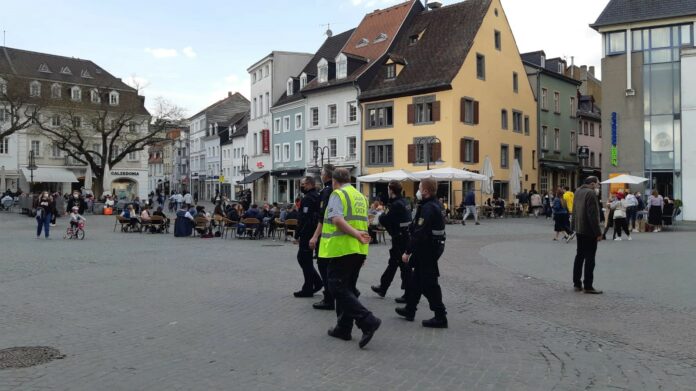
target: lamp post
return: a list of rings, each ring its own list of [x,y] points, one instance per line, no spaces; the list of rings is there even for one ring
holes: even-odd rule
[[[29,163],[27,167],[27,168],[30,172],[30,192],[32,191],[33,183],[34,185],[33,173],[37,168],[35,161],[35,154],[34,150],[30,150],[29,159]]]
[[[330,148],[327,146],[322,147],[316,146],[313,150],[314,162],[314,166],[310,168],[311,172],[315,173],[319,175],[321,173],[321,169],[324,165],[324,156],[326,153],[327,160],[326,164],[330,164]],[[319,157],[321,165],[318,165]]]
[[[416,145],[423,145],[425,154],[426,165],[426,169],[429,170],[429,165],[431,161],[430,153],[431,149],[431,145],[436,144],[442,144],[441,140],[437,137],[433,136],[434,137],[428,137],[419,139],[416,143]],[[439,158],[434,163],[438,164],[444,162]]]
[[[251,172],[248,167],[248,164],[249,156],[245,154],[243,155],[242,156],[242,169],[241,167],[240,173],[242,173],[243,177],[243,188],[244,188],[246,184],[244,183],[246,179],[246,176]]]

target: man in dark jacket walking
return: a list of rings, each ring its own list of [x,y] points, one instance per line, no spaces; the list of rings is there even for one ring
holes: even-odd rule
[[[593,275],[595,264],[595,258],[598,242],[602,240],[602,231],[600,225],[600,212],[597,197],[599,190],[599,182],[598,178],[594,176],[590,176],[585,180],[583,185],[574,193],[574,200],[573,219],[577,236],[577,252],[574,263],[573,274],[573,280],[575,291],[579,292],[583,291],[588,294],[600,294],[603,292],[595,289],[593,285]],[[584,281],[581,281],[583,274],[584,267]]]
[[[298,228],[295,234],[295,240],[298,241],[299,247],[297,256],[298,262],[302,270],[304,278],[304,283],[300,291],[294,292],[294,297],[313,297],[314,293],[320,290],[323,286],[321,277],[314,267],[313,262],[313,251],[308,244],[313,235],[319,222],[320,198],[319,194],[315,188],[315,181],[313,177],[307,176],[301,180],[301,190],[304,195],[301,201],[301,209],[299,213],[299,221]]]

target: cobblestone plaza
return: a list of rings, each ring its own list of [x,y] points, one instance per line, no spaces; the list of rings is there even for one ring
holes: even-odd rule
[[[444,300],[449,310],[449,330],[433,330],[420,327],[420,320],[432,316],[423,300],[413,323],[402,320],[394,312],[395,286],[383,300],[370,291],[386,265],[387,245],[373,245],[360,279],[361,301],[384,322],[367,349],[358,349],[355,329],[352,343],[329,338],[325,331],[335,323],[335,313],[312,310],[314,300],[291,297],[302,279],[295,257],[296,247],[289,242],[180,238],[170,235],[113,233],[113,218],[89,215],[85,241],[62,241],[66,219],[59,220],[50,240],[34,239],[34,220],[5,212],[0,217],[0,349],[25,346],[44,346],[58,349],[63,358],[29,368],[0,370],[0,390],[176,390],[388,390],[696,390],[696,295],[693,233],[687,225],[674,232],[635,234],[633,242],[601,242],[597,259],[596,286],[606,292],[599,296],[574,293],[570,278],[575,245],[551,241],[552,223],[535,218],[484,220],[481,226],[447,226],[447,248],[441,265]]]

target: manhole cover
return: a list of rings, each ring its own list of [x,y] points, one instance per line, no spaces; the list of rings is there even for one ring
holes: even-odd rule
[[[25,368],[46,363],[56,359],[61,359],[65,357],[56,349],[49,347],[40,347],[16,347],[0,350],[0,369],[17,368]]]

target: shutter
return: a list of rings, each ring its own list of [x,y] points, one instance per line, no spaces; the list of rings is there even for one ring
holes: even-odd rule
[[[409,104],[407,107],[407,122],[408,124],[412,124],[415,123],[415,107],[413,104]]]
[[[479,140],[474,140],[473,150],[474,148],[473,155],[473,163],[479,163]]]
[[[414,144],[409,144],[408,146],[408,150],[407,154],[408,158],[408,163],[412,163],[412,164],[416,162],[416,145]]]
[[[441,115],[440,110],[441,112],[441,102],[439,101],[435,101],[434,103],[433,101],[432,112],[432,118],[433,122],[437,122],[440,121]]]
[[[465,139],[463,138],[461,139],[460,140],[460,161],[462,162],[466,162],[465,157]]]
[[[473,109],[474,113],[473,123],[475,124],[479,124],[479,101],[474,101],[474,105]]]
[[[460,121],[464,123],[465,121],[465,98],[461,98],[460,101]]]
[[[431,149],[430,152],[430,158],[431,162],[435,162],[436,161],[441,160],[442,144],[440,143],[432,143],[434,144],[430,144]]]

